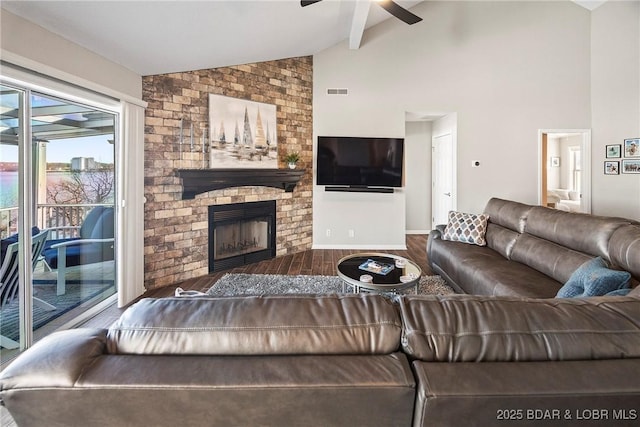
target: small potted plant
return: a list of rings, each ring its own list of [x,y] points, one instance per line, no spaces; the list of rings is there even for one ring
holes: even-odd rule
[[[297,163],[300,159],[300,155],[296,152],[292,152],[288,154],[287,154],[285,158],[285,160],[287,163],[290,169],[295,169]]]

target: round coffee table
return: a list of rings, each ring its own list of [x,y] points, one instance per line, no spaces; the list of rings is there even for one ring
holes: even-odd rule
[[[412,261],[396,255],[381,253],[359,253],[344,257],[338,261],[337,268],[337,274],[343,281],[343,291],[346,292],[346,284],[352,285],[354,294],[362,291],[388,293],[397,293],[408,289],[414,287],[416,295],[418,291],[419,280],[422,273],[420,267]],[[373,261],[374,265],[381,268],[368,271],[361,268],[368,260]],[[372,282],[366,282],[361,280],[362,275],[368,275],[372,277]],[[387,266],[392,266],[394,267],[384,274]],[[404,264],[404,266],[396,266],[397,261]]]

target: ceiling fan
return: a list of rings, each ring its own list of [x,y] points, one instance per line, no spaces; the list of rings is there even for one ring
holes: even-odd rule
[[[423,20],[419,17],[391,0],[377,0],[376,2],[389,13],[397,18],[410,25],[414,24]],[[301,0],[301,6],[303,7],[311,5],[318,2],[323,0]]]

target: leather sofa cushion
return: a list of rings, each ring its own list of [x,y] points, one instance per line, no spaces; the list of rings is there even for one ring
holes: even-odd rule
[[[497,252],[508,260],[511,256],[512,251],[520,234],[512,230],[490,222],[487,227],[487,232],[485,236],[487,242],[487,246]]]
[[[566,212],[537,206],[533,206],[530,211],[526,221],[525,232],[539,238],[553,242],[570,249],[595,256],[600,256],[606,260],[610,260],[608,248],[610,238],[617,229],[630,223],[629,221],[621,218],[605,217]]]
[[[569,279],[574,271],[578,269],[581,265],[593,258],[585,254],[570,249],[552,242],[524,233],[517,240],[512,251],[511,256],[512,260],[526,265],[554,279],[562,284],[566,283]]]
[[[610,259],[612,265],[626,271],[630,272],[636,279],[635,284],[640,277],[640,226],[636,225],[628,225],[618,229],[611,237],[608,248]]]
[[[490,222],[520,233],[524,231],[525,225],[531,206],[517,202],[495,198],[491,198],[488,202],[485,208],[484,213],[489,216],[489,220]]]
[[[2,398],[19,426],[68,427],[166,427],[189,426],[202,427],[359,426],[392,427],[411,426],[416,384],[405,355],[397,353],[388,355],[234,356],[104,355],[89,365],[83,364],[82,375],[70,386],[46,386],[48,372],[42,372],[38,377],[37,388],[2,389]]]
[[[120,354],[238,355],[353,354],[388,354],[397,350],[400,345],[401,323],[397,309],[389,300],[379,295],[360,294],[315,296],[303,295],[280,295],[253,297],[230,297],[214,298],[210,297],[143,299],[126,310],[108,332],[107,348],[109,353]]]
[[[429,260],[435,272],[442,275],[451,283],[462,284],[464,288],[459,291],[475,295],[487,295],[518,296],[536,298],[553,298],[563,284],[523,264],[508,260],[494,250],[460,243],[437,240],[432,243],[429,254]]]
[[[450,362],[541,361],[556,361],[631,358],[640,358],[640,299],[628,297],[610,297],[583,299],[519,299],[504,297],[458,296],[444,297],[408,296],[399,299],[404,326],[402,341],[404,351],[412,357],[425,361]]]
[[[442,363],[414,362],[413,367],[418,384],[413,427],[442,426],[489,426],[570,427],[591,426],[610,427],[637,426],[637,409],[640,398],[640,388],[637,381],[638,359],[554,362],[488,363]],[[597,414],[607,413],[607,419],[587,418],[591,414]],[[614,416],[614,411],[623,415]]]

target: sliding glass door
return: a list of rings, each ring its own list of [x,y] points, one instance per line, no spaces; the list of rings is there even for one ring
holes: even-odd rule
[[[0,238],[4,244],[15,240],[20,243],[11,247],[15,252],[1,254],[3,274],[18,273],[15,281],[7,280],[12,289],[3,280],[0,334],[4,337],[1,350],[3,355],[27,347],[34,341],[60,327],[116,293],[116,211],[114,203],[116,199],[115,146],[118,135],[118,113],[28,89],[3,85],[0,94],[0,183]]]
[[[24,234],[19,233],[20,228],[30,225],[25,218],[29,214],[20,202],[24,192],[29,190],[23,186],[25,181],[21,179],[23,172],[21,165],[25,146],[23,142],[29,129],[26,125],[27,97],[24,90],[2,85],[0,89],[0,110],[1,114],[0,131],[0,274],[0,350],[3,362],[8,351],[19,349],[30,337],[24,334],[24,325],[33,321],[26,321],[26,316],[31,314],[31,308],[26,306],[24,291],[25,273],[29,274],[23,262],[29,256],[26,252]]]

